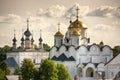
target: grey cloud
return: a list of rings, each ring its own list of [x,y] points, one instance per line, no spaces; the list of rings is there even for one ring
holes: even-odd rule
[[[97,8],[90,11],[87,15],[88,16],[92,16],[105,17],[116,17],[120,18],[120,7],[116,7],[106,6],[101,6]]]

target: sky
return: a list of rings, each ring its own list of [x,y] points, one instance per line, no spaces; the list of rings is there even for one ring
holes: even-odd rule
[[[60,23],[60,30],[64,35],[68,28],[70,23],[69,24],[70,18],[73,22],[76,18],[76,7],[79,7],[79,20],[86,24],[88,29],[87,30],[87,36],[90,37],[91,43],[89,44],[97,43],[95,44],[99,44],[101,40],[102,41],[103,41],[105,45],[109,45],[109,46],[113,47],[117,45],[120,45],[120,5],[120,0],[0,0],[0,45],[1,47],[5,45],[13,46],[12,45],[12,40],[14,35],[14,28],[15,30],[17,41],[17,46],[20,46],[20,41],[22,34],[26,29],[26,21],[28,17],[29,19],[29,27],[31,32],[33,31],[34,40],[36,41],[33,43],[38,45],[38,41],[40,34],[40,29],[42,29],[42,34],[43,42],[48,44],[51,46],[53,46],[54,42],[54,35],[57,31],[58,23]]]

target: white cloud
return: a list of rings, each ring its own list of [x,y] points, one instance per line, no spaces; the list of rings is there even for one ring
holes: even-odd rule
[[[103,24],[98,24],[93,28],[94,30],[103,31],[113,30],[115,29],[111,26]]]
[[[18,15],[14,14],[9,14],[6,16],[0,16],[0,23],[15,23],[20,21],[21,19],[22,18]]]
[[[83,16],[84,16],[88,13],[90,9],[89,10],[89,6],[81,6],[77,3],[76,2],[73,6],[68,9],[65,15],[67,17],[71,17],[69,16],[75,17],[76,15],[76,9],[78,6],[79,10],[79,14],[78,15],[82,17]]]
[[[66,8],[64,6],[60,5],[54,5],[50,7],[46,10],[44,12],[43,9],[39,9],[37,12],[37,15],[41,16],[45,15],[43,16],[52,17],[60,17],[64,15],[65,13]]]

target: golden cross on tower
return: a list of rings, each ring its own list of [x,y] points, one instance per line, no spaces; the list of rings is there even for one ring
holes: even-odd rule
[[[60,23],[58,23],[58,31],[60,31]]]
[[[77,20],[79,16],[78,17],[79,13],[79,9],[80,10],[78,6],[77,6],[76,10],[77,14],[76,18],[77,16]]]

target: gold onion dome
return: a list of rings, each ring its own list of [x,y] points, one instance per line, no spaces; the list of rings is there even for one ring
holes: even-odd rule
[[[58,23],[58,32],[54,35],[57,36],[63,36],[63,35],[60,31],[60,23]]]
[[[87,29],[85,24],[81,21],[78,19],[79,15],[78,17],[79,8],[78,7],[76,8],[77,16],[76,17],[77,19],[73,22],[70,21],[71,24],[70,25],[68,28],[69,29],[75,28],[82,29]]]
[[[57,36],[63,36],[63,34],[59,31],[54,35]]]
[[[75,28],[83,29],[87,29],[85,24],[77,19],[73,22],[72,22],[68,28],[70,29]]]
[[[79,36],[81,34],[76,30],[74,30],[72,34],[73,35]]]

